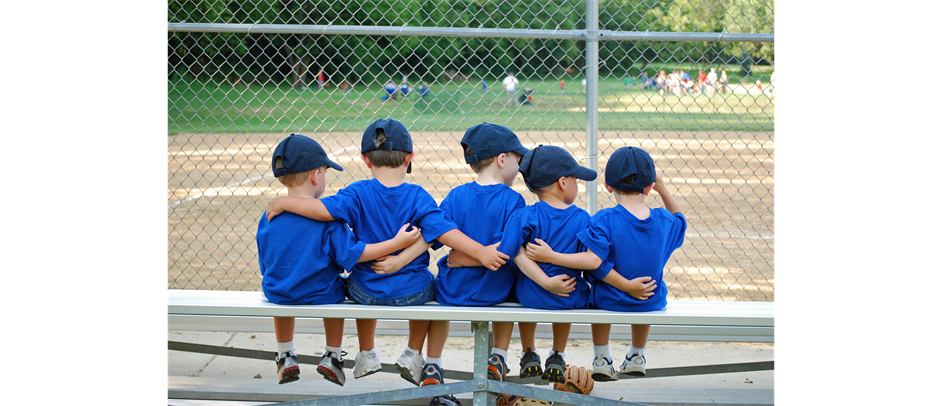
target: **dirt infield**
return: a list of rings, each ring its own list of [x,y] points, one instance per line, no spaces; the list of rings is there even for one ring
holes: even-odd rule
[[[774,141],[772,132],[626,132],[602,132],[598,143],[600,186],[608,155],[623,146],[640,146],[651,153],[689,221],[685,242],[668,263],[665,278],[673,299],[701,299],[774,301]],[[169,288],[196,289],[259,290],[261,278],[256,258],[255,231],[268,200],[284,192],[284,188],[272,177],[269,165],[272,150],[286,134],[207,134],[169,135],[168,148]],[[463,132],[412,132],[417,155],[406,181],[423,186],[439,203],[453,186],[472,181],[474,176],[459,154],[458,145]],[[318,141],[346,171],[329,173],[326,197],[354,181],[369,179],[369,173],[359,156],[360,132],[305,133]],[[585,164],[585,133],[580,131],[516,132],[526,148],[541,144],[562,146]],[[532,205],[536,200],[519,177],[514,187]],[[600,187],[599,209],[615,206],[613,198]],[[585,196],[582,192],[576,204],[585,208]],[[661,206],[660,199],[647,198],[650,205]],[[434,262],[444,253],[434,252]],[[433,261],[431,271],[437,272]]]

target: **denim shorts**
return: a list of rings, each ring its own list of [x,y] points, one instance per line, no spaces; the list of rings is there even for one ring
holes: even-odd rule
[[[347,278],[345,284],[347,296],[350,300],[361,304],[374,305],[402,306],[419,305],[434,300],[435,296],[434,285],[434,281],[431,281],[427,287],[421,291],[412,295],[406,297],[394,299],[380,299],[372,296],[356,284],[351,278]]]

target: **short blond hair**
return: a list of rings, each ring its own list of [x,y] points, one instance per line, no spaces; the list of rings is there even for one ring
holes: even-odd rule
[[[283,185],[287,187],[297,187],[304,183],[310,176],[311,172],[318,170],[325,174],[329,166],[325,165],[324,166],[303,172],[288,174],[278,177],[277,180]],[[275,164],[277,169],[281,164],[281,158],[279,157]]]

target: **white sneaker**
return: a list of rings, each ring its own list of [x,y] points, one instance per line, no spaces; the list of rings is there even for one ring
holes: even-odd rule
[[[607,382],[618,381],[619,378],[614,369],[612,360],[606,358],[601,354],[597,354],[593,362],[592,379],[597,382]]]
[[[646,362],[645,357],[639,354],[634,354],[629,357],[627,355],[619,370],[619,373],[635,376],[645,376],[646,374],[645,368]]]
[[[356,379],[373,374],[382,370],[382,366],[378,359],[376,352],[369,352],[365,353],[362,351],[357,353],[355,360],[355,365],[353,370],[355,379]]]
[[[395,364],[400,373],[401,377],[413,384],[418,386],[425,363],[424,359],[422,355],[407,348],[402,354]]]

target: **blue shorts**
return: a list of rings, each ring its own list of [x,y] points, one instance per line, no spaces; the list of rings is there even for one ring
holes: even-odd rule
[[[380,299],[373,297],[356,284],[352,279],[348,278],[345,285],[347,296],[350,300],[361,304],[374,305],[401,306],[420,305],[435,299],[434,282],[430,282],[426,288],[415,294],[406,297],[395,299]]]

